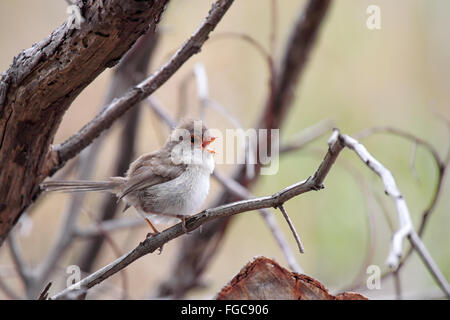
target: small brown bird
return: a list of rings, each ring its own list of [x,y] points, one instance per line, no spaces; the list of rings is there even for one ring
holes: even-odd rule
[[[159,232],[153,224],[172,222],[174,218],[181,220],[185,229],[185,217],[192,214],[201,207],[206,199],[210,185],[209,180],[215,165],[213,157],[214,151],[206,148],[216,138],[209,135],[206,126],[199,120],[184,120],[178,127],[173,130],[162,148],[154,152],[142,155],[130,165],[125,177],[112,177],[104,181],[48,181],[41,184],[41,188],[46,191],[80,192],[87,191],[105,191],[115,194],[119,200],[123,199],[126,203],[125,211],[129,206],[133,206],[137,211],[147,222],[155,234]]]

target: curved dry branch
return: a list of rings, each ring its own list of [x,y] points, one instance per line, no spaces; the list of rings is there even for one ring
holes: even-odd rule
[[[39,192],[39,184],[59,162],[54,153],[49,152],[50,145],[65,112],[78,94],[104,70],[115,65],[140,36],[148,31],[153,32],[163,12],[168,0],[140,1],[123,1],[119,0],[103,1],[87,0],[82,2],[81,11],[85,20],[78,29],[73,27],[66,21],[44,40],[16,56],[8,70],[2,74],[0,82],[0,168],[0,245],[22,213],[32,202]]]
[[[182,235],[187,231],[192,231],[209,221],[232,216],[239,213],[281,206],[287,201],[303,193],[324,188],[323,182],[336,160],[341,151],[346,147],[354,151],[370,169],[380,176],[385,187],[386,192],[394,201],[396,205],[400,227],[394,236],[390,253],[386,263],[396,267],[402,255],[402,240],[407,237],[447,297],[450,297],[450,287],[418,235],[414,231],[406,201],[398,189],[395,181],[390,171],[371,155],[363,145],[348,135],[340,134],[336,128],[328,141],[329,148],[323,160],[313,176],[288,187],[270,196],[256,198],[234,202],[205,210],[186,219],[184,226],[180,223],[168,229],[141,242],[135,249],[77,283],[54,295],[52,299],[70,298],[74,290],[80,290],[84,292],[121,270],[139,258],[160,248],[166,243]]]
[[[147,34],[140,38],[132,48],[126,54],[116,69],[105,99],[106,104],[109,104],[114,98],[122,96],[128,89],[146,78],[148,67],[158,42],[160,32],[156,31],[152,34]],[[119,120],[123,125],[123,129],[120,139],[119,144],[122,148],[117,149],[114,164],[114,169],[113,176],[120,176],[124,174],[135,156],[135,143],[139,125],[139,118],[142,111],[139,104]],[[85,272],[91,272],[104,241],[106,238],[100,233],[99,235],[87,243],[81,252],[77,265]],[[104,220],[112,219],[117,213],[118,204],[112,195],[105,196],[97,211],[97,219]],[[106,135],[103,135],[88,147],[91,153],[97,154],[99,144],[103,141]]]
[[[302,272],[302,268],[298,264],[295,257],[288,244],[283,234],[280,230],[270,210],[266,209],[260,209],[259,211],[264,221],[274,237],[278,245],[285,257],[291,270],[299,273]],[[230,178],[223,175],[216,170],[212,175],[226,190],[234,195],[237,200],[247,200],[255,197],[249,190]],[[157,115],[161,119],[171,128],[176,126],[175,120],[170,117],[162,106],[158,103],[149,98],[148,100],[152,109]],[[168,284],[163,284],[160,291],[161,293],[166,291],[168,287]],[[315,139],[304,140],[305,145]],[[300,252],[303,253],[303,249],[301,245]],[[288,225],[290,223],[289,217],[287,218]],[[320,134],[316,136],[316,138],[321,135]]]
[[[436,163],[438,170],[438,178],[436,184],[435,191],[428,205],[423,212],[421,222],[417,233],[421,237],[424,231],[430,215],[436,206],[443,186],[443,182],[446,171],[449,164],[442,159],[435,147],[428,142],[408,132],[404,131],[400,129],[389,127],[375,127],[363,131],[357,136],[366,137],[372,134],[379,133],[386,133],[395,135],[411,141],[416,144],[422,146],[428,150]],[[404,259],[410,255],[411,250],[406,254]]]
[[[365,130],[354,136],[360,140],[366,138],[371,135],[378,133],[385,133],[395,135],[411,141],[417,144],[425,147],[430,152],[437,164],[439,168],[443,167],[444,165],[443,161],[442,161],[438,151],[437,151],[435,147],[428,142],[410,133],[400,129],[391,127],[383,126],[373,127]]]
[[[115,100],[111,103],[90,122],[83,127],[80,131],[63,143],[54,147],[54,151],[58,160],[57,167],[62,165],[66,161],[72,158],[87,146],[114,122],[137,103],[141,101],[150,95],[170,78],[190,57],[199,52],[202,46],[208,38],[210,33],[213,31],[233,2],[233,0],[217,0],[213,5],[207,17],[201,24],[195,32],[158,71],[153,74],[148,78],[129,90],[123,97]]]
[[[229,31],[227,32],[222,32],[215,35],[215,36],[211,38],[211,42],[228,38],[241,40],[247,43],[255,49],[264,59],[267,64],[269,70],[273,70],[273,60],[271,55],[270,54],[257,40],[246,34],[238,32],[233,32]]]
[[[385,188],[385,193],[392,198],[395,203],[398,216],[399,228],[394,234],[392,241],[392,246],[386,262],[398,274],[398,267],[403,256],[403,240],[407,237],[412,246],[417,252],[440,287],[447,297],[450,298],[450,286],[444,276],[441,272],[413,227],[410,214],[405,199],[397,187],[394,179],[390,171],[386,169],[383,165],[370,154],[364,146],[355,139],[346,135],[339,135],[346,147],[352,149],[370,169],[374,171],[381,178]],[[335,132],[335,135],[339,134]]]
[[[315,44],[322,24],[330,6],[330,0],[309,0],[299,13],[293,26],[285,49],[282,53],[281,67],[274,66],[270,71],[269,88],[265,105],[254,127],[263,129],[280,128],[287,113],[291,107],[297,84],[307,65],[308,58]],[[187,290],[195,286],[204,270],[205,270],[214,255],[206,249],[211,246],[211,242],[220,243],[229,225],[230,217],[213,221],[203,227],[202,234],[196,233],[184,242],[179,250],[174,271],[168,277],[168,282],[177,284],[171,290],[179,297],[183,296]],[[234,171],[230,178],[246,188],[250,188],[258,180],[260,164],[254,165],[254,173],[251,179],[247,173],[248,166],[241,166]],[[237,199],[232,192],[225,190],[217,198],[215,205],[231,202]],[[270,140],[266,145],[270,150]],[[191,251],[190,248],[197,248]],[[163,281],[162,286],[166,286]]]
[[[35,299],[38,295],[56,267],[61,258],[71,246],[78,235],[77,230],[78,219],[82,209],[85,194],[74,194],[64,212],[61,229],[47,255],[36,268],[28,268],[30,270],[25,274],[29,277],[24,283],[27,299]],[[139,39],[121,60],[116,68],[105,99],[108,103],[125,92],[129,87],[144,79],[150,57],[157,42],[158,32],[146,34]],[[133,148],[134,134],[139,108],[135,108],[121,119],[125,124],[125,133],[121,138],[127,141],[122,149],[121,157],[118,158],[118,163],[123,164],[118,166],[116,175],[123,174],[127,168],[133,156]],[[85,149],[79,158],[78,179],[84,180],[89,179],[95,166],[95,160],[100,150],[103,139],[98,139],[90,147]],[[81,251],[86,259],[80,259],[82,263],[77,263],[83,271],[91,271],[85,264],[93,264],[100,248],[96,243],[101,243],[105,233],[99,233],[92,243],[88,244],[87,248]],[[116,202],[108,197],[102,212],[111,215],[115,213]],[[14,243],[14,234],[10,234],[9,240],[12,244],[11,248],[15,250],[12,254],[13,259],[20,261],[22,256]]]
[[[434,192],[429,203],[422,213],[422,218],[417,233],[418,237],[422,237],[429,218],[436,207],[442,192],[444,179],[449,163],[449,162],[442,159],[435,147],[428,142],[410,133],[400,129],[391,127],[381,126],[383,127],[375,127],[367,129],[358,134],[359,139],[365,138],[376,133],[386,133],[401,137],[423,147],[430,152],[435,162],[438,169],[438,176]],[[401,260],[398,265],[396,272],[402,269],[406,262],[413,252],[413,247],[411,246]],[[382,279],[384,279],[388,276],[393,274],[394,270],[390,270],[383,274]]]
[[[188,232],[195,230],[205,223],[219,218],[228,217],[239,213],[274,207],[278,207],[290,199],[306,192],[319,190],[323,188],[323,182],[329,172],[340,152],[344,147],[340,139],[335,139],[329,146],[329,148],[322,162],[314,175],[305,180],[290,186],[270,196],[255,198],[248,200],[244,200],[205,210],[197,214],[190,217],[185,220],[185,227]],[[85,291],[108,278],[143,256],[153,252],[168,242],[186,233],[181,222],[152,237],[148,238],[139,244],[135,249],[77,283],[67,288],[61,292],[53,296],[52,299],[61,299],[70,297],[73,290],[80,290]]]
[[[385,193],[394,200],[398,214],[398,217],[400,228],[396,231],[392,240],[392,248],[386,262],[391,268],[396,269],[402,256],[402,246],[404,238],[408,236],[413,230],[413,226],[407,205],[403,195],[400,192],[390,171],[385,168],[382,164],[371,155],[363,145],[353,138],[345,135],[341,135],[346,146],[354,151],[368,167],[376,173],[381,178],[385,188]]]

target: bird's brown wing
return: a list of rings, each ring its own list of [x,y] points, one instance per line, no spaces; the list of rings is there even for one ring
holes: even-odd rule
[[[130,165],[130,168],[127,173],[127,180],[121,192],[118,196],[119,200],[132,192],[153,186],[154,185],[166,182],[176,178],[185,170],[186,166],[182,164],[178,165],[174,165],[169,154],[161,151],[159,152],[155,152],[141,156]]]

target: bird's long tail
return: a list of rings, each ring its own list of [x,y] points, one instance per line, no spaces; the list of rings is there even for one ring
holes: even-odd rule
[[[43,182],[40,186],[42,190],[47,191],[72,192],[99,191],[109,191],[115,194],[117,191],[124,182],[125,179],[121,177],[113,177],[106,181],[51,181]]]

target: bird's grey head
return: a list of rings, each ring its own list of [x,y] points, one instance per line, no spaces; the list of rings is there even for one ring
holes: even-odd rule
[[[214,153],[214,151],[208,148],[209,144],[215,140],[215,138],[209,134],[208,129],[203,120],[186,119],[179,122],[179,125],[172,131],[166,143],[165,147],[178,157],[175,158],[179,159],[181,155],[186,156],[198,158],[199,157],[204,159],[206,157],[207,159],[211,158]],[[185,162],[186,158],[182,161]]]

